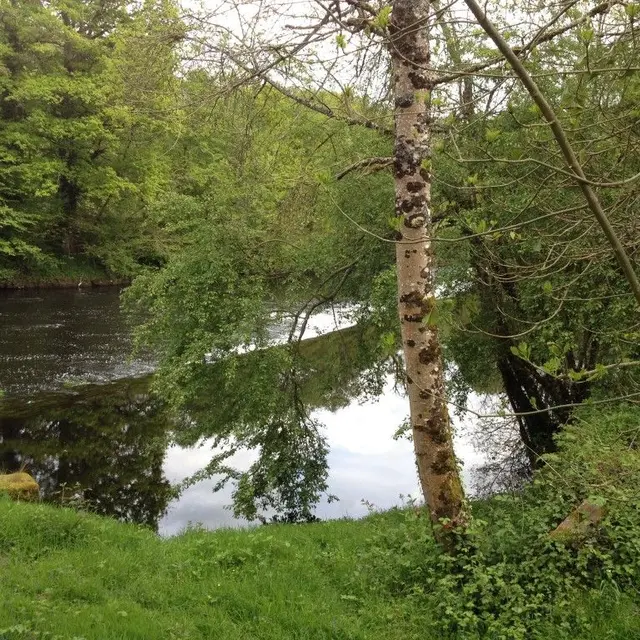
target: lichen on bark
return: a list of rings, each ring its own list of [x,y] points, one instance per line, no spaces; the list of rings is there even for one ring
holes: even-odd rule
[[[395,0],[391,16],[389,48],[394,67],[395,143],[394,175],[396,196],[396,215],[402,219],[401,236],[396,243],[396,254],[398,278],[398,307],[405,360],[414,446],[420,484],[433,523],[445,520],[446,526],[435,530],[441,538],[448,532],[466,526],[467,514],[463,489],[455,457],[444,386],[444,371],[437,327],[429,323],[429,315],[435,306],[435,259],[431,239],[431,175],[425,164],[430,167],[431,107],[431,77],[428,65],[430,60],[428,22],[430,3],[426,0]]]

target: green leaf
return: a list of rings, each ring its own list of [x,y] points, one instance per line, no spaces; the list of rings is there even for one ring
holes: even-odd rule
[[[380,342],[381,348],[384,351],[382,352],[391,354],[396,352],[397,348],[396,339],[396,334],[393,332],[388,332],[383,334],[380,338]]]
[[[582,41],[586,43],[590,43],[593,39],[594,35],[594,31],[593,28],[588,27],[581,29],[579,32],[579,37]]]
[[[601,495],[593,494],[588,496],[586,500],[590,503],[594,505],[602,507],[606,505],[607,501],[606,497],[605,497]]]
[[[562,364],[561,360],[558,356],[554,356],[542,365],[544,371],[552,375],[556,374],[561,368]]]
[[[402,227],[403,222],[403,218],[398,216],[390,216],[387,220],[388,226],[392,229],[399,232]]]
[[[438,304],[434,304],[434,305],[430,312],[423,319],[422,323],[429,327],[436,328],[441,318],[441,312],[440,308]]]
[[[510,349],[511,353],[521,358],[526,360],[530,360],[531,352],[531,348],[526,342],[522,342],[515,346],[511,346]]]
[[[389,24],[392,11],[392,5],[385,5],[379,12],[372,22],[374,26],[380,29],[385,29]]]

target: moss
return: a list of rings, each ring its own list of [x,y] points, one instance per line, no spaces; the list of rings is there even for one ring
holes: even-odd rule
[[[586,538],[596,529],[606,515],[606,508],[601,505],[592,503],[587,500],[585,500],[564,519],[550,534],[551,539],[561,542],[568,543],[577,543]]]
[[[0,493],[6,493],[12,498],[27,500],[37,500],[39,497],[39,486],[32,476],[25,472],[15,472],[17,473],[5,474],[0,475]]]

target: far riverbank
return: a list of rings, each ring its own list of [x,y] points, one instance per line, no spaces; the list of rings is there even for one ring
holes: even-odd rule
[[[111,272],[100,266],[91,264],[83,261],[69,259],[36,269],[0,269],[0,289],[8,290],[25,289],[56,289],[61,288],[117,286],[125,286],[131,283],[132,276]]]

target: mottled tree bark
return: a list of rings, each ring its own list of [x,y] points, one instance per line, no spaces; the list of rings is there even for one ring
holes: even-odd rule
[[[431,239],[430,193],[431,189],[430,163],[431,97],[432,79],[428,67],[430,58],[427,22],[430,6],[428,0],[395,0],[391,17],[390,53],[393,60],[395,109],[395,147],[394,170],[396,197],[396,214],[401,221],[396,251],[399,299],[398,304],[406,368],[413,438],[421,487],[433,522],[446,518],[450,524],[441,532],[466,525],[466,511],[462,485],[455,458],[445,394],[443,365],[437,328],[430,322],[435,304],[435,262]]]

